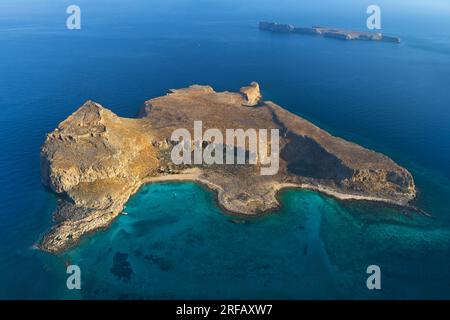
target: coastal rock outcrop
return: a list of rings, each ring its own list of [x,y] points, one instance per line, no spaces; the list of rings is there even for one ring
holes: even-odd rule
[[[122,211],[130,196],[136,192],[142,184],[160,181],[191,180],[202,184],[215,191],[220,205],[227,211],[247,215],[253,215],[276,209],[279,205],[276,195],[279,190],[286,187],[294,187],[312,189],[342,199],[370,200],[406,206],[417,195],[413,179],[409,172],[384,155],[334,136],[270,101],[261,101],[259,86],[256,82],[238,92],[217,92],[209,86],[194,85],[188,88],[171,90],[167,95],[148,100],[140,111],[139,118],[131,119],[120,117],[97,103],[88,101],[59,125],[53,132],[49,133],[41,150],[41,171],[43,183],[60,196],[54,215],[55,225],[38,244],[41,249],[56,253],[75,245],[83,235],[108,226]],[[261,164],[253,165],[248,163],[228,165],[212,164],[174,164],[170,155],[174,145],[171,137],[175,129],[185,128],[194,135],[193,123],[202,120],[204,130],[214,128],[224,133],[227,128],[279,130],[279,171],[273,175],[260,175]]]
[[[257,82],[253,82],[249,85],[251,86],[246,86],[241,88],[240,91],[244,96],[247,100],[245,103],[246,106],[256,106],[259,102],[262,97],[260,92],[260,88],[258,83]]]
[[[150,142],[151,138],[150,130],[141,130],[146,125],[139,119],[129,119],[121,118],[97,103],[88,101],[64,121],[51,133],[47,137],[41,151],[41,164],[42,182],[58,194],[65,195],[59,199],[54,216],[57,227],[52,229],[41,244],[41,248],[48,251],[54,251],[74,243],[85,233],[105,227],[119,214],[130,195],[134,193],[141,184],[144,177],[151,175],[157,166],[156,151]]]

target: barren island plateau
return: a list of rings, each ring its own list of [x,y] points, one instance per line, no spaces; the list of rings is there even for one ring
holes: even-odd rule
[[[262,100],[259,85],[255,81],[249,86],[243,87],[240,92],[217,92],[209,86],[194,85],[184,89],[172,90],[166,95],[146,101],[137,118],[122,118],[95,102],[87,101],[48,135],[41,149],[41,173],[43,183],[59,195],[57,207],[53,215],[54,225],[40,240],[38,247],[48,252],[59,253],[76,244],[84,235],[106,227],[122,212],[127,201],[143,184],[161,181],[195,181],[216,192],[219,205],[230,213],[245,215],[255,215],[276,209],[279,205],[276,195],[281,188],[301,188],[314,190],[340,199],[367,200],[406,206],[416,197],[416,189],[411,174],[386,156],[333,136],[304,119],[287,111],[273,102]],[[279,171],[273,175],[261,175],[259,165],[242,164],[176,165],[171,160],[171,153],[174,143],[171,138],[172,132],[180,127],[193,131],[193,121],[202,121],[204,129],[216,128],[224,132],[226,128],[257,129],[279,129]]]

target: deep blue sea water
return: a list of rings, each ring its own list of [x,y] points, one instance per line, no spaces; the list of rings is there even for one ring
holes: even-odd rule
[[[75,1],[82,8],[82,30],[68,31],[65,27],[66,9],[73,1],[23,1],[3,0],[0,4],[0,217],[0,298],[313,298],[450,298],[450,19],[450,4],[445,0],[381,1],[383,32],[399,35],[403,43],[346,42],[318,37],[273,34],[257,31],[258,20],[273,20],[307,26],[324,25],[365,30],[366,7],[373,2],[358,0],[335,1],[265,0],[185,0]],[[51,225],[51,216],[57,198],[40,184],[39,149],[46,135],[87,99],[95,100],[122,116],[134,117],[143,101],[166,93],[169,88],[184,87],[194,83],[211,85],[217,90],[236,90],[254,80],[260,83],[264,97],[315,123],[334,134],[387,154],[412,172],[420,192],[417,205],[431,214],[430,218],[374,204],[338,201],[313,192],[287,190],[281,193],[282,210],[238,224],[216,206],[212,193],[193,183],[147,185],[127,203],[128,216],[120,216],[108,230],[91,235],[75,248],[59,256],[33,250],[32,246]],[[66,290],[66,262],[80,265],[82,272],[82,291]],[[382,291],[369,291],[366,287],[366,267],[373,264],[380,265],[382,273]],[[122,256],[129,262],[131,271],[114,272],[114,256]]]

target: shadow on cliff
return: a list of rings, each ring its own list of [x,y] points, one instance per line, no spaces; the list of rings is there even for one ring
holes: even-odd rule
[[[327,151],[318,143],[314,140],[306,136],[300,136],[290,132],[287,132],[287,137],[289,141],[281,151],[281,157],[288,163],[287,168],[290,173],[308,178],[341,181],[344,179],[352,177],[353,171],[344,165],[342,163],[338,158]]]

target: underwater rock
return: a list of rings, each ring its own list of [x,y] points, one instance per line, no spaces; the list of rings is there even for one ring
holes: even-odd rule
[[[119,252],[116,252],[113,258],[113,266],[111,267],[110,272],[116,276],[117,278],[125,280],[129,280],[131,278],[131,274],[133,273],[130,262],[128,260],[128,254],[123,253]]]

